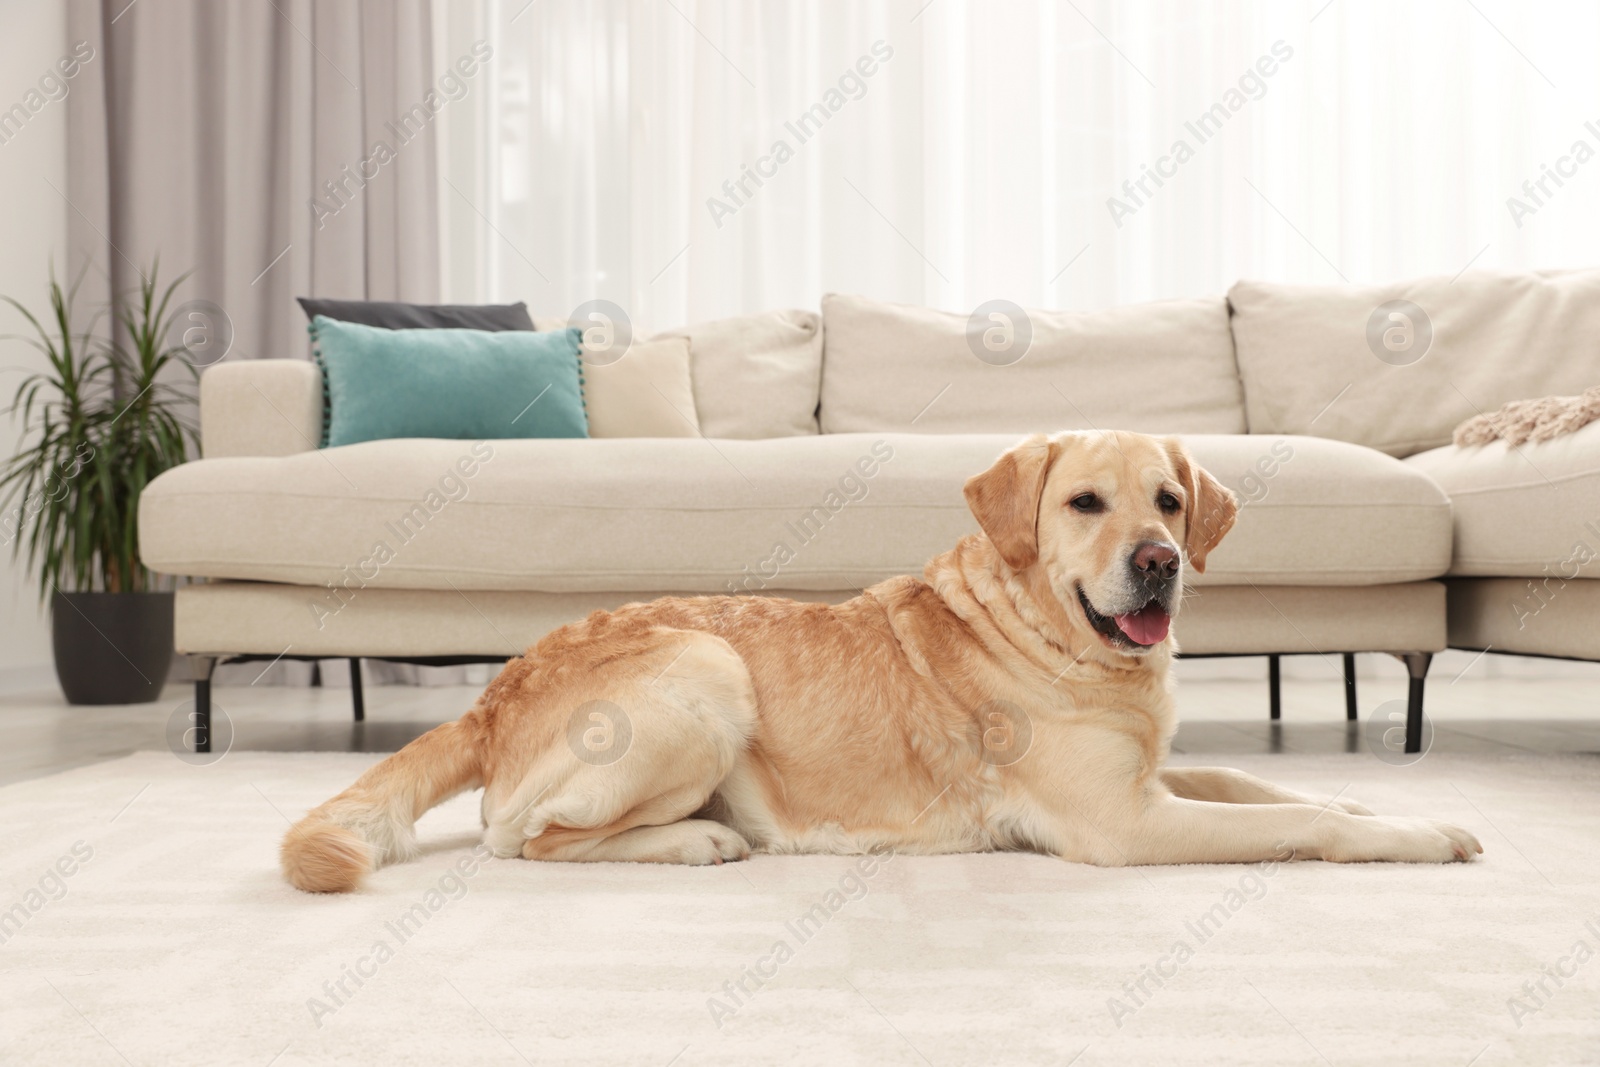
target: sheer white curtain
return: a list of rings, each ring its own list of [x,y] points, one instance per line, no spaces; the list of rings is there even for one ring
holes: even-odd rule
[[[618,302],[643,330],[778,306],[812,307],[830,289],[963,310],[997,296],[1028,306],[1079,308],[1220,292],[1240,276],[1315,283],[1381,281],[1479,266],[1551,268],[1594,264],[1600,225],[1600,158],[1600,7],[1579,3],[1311,1],[1307,3],[893,0],[838,4],[703,0],[456,0],[435,5],[441,63],[486,41],[494,50],[481,91],[443,116],[440,195],[447,298],[527,301],[536,314],[563,316],[591,297]]]

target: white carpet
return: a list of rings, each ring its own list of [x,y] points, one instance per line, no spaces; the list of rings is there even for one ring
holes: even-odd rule
[[[17,1064],[249,1065],[354,1064],[998,1064],[1562,1064],[1600,1063],[1600,959],[1571,956],[1578,941],[1600,956],[1600,761],[1591,758],[1428,758],[1408,769],[1364,757],[1240,757],[1226,762],[1310,791],[1347,793],[1379,810],[1444,817],[1476,830],[1487,850],[1477,863],[1444,867],[1283,865],[1267,878],[1230,866],[1101,871],[1025,854],[892,859],[856,882],[849,857],[763,857],[714,869],[492,861],[458,883],[450,874],[476,841],[476,796],[462,797],[423,820],[424,859],[379,873],[365,892],[342,898],[297,895],[275,873],[276,846],[288,819],[345,787],[375,756],[232,753],[213,767],[191,768],[165,753],[142,755],[0,789],[0,910],[21,903],[25,917],[0,946],[0,1063]],[[404,941],[393,925],[416,903],[437,905]],[[794,922],[819,903],[826,918],[803,940]],[[1135,1000],[1123,986],[1160,967]],[[1196,931],[1203,914],[1222,904],[1204,939]],[[712,997],[733,1011],[717,1026]],[[730,997],[725,981],[754,991]]]

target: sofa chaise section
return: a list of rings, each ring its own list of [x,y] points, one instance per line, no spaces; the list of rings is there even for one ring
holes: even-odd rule
[[[1449,641],[1452,648],[1600,661],[1600,423],[1592,423],[1570,435],[1512,446],[1503,441],[1463,448],[1449,445],[1410,457],[1406,464],[1428,475],[1451,496],[1455,512],[1455,542],[1449,576]]]

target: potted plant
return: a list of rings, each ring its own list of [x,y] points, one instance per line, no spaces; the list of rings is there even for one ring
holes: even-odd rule
[[[72,704],[146,703],[158,699],[173,658],[173,592],[161,588],[140,561],[137,532],[138,502],[145,485],[162,472],[185,461],[199,434],[183,412],[193,401],[192,391],[173,386],[168,367],[183,349],[169,344],[171,298],[183,277],[159,291],[154,264],[131,299],[116,299],[112,318],[122,326],[122,338],[113,342],[95,336],[93,323],[75,334],[72,303],[82,276],[65,292],[51,275],[48,325],[11,297],[4,298],[26,318],[37,336],[21,338],[45,355],[49,369],[27,375],[17,389],[11,411],[21,416],[24,447],[0,468],[0,536],[38,573],[41,597],[50,601],[55,669],[64,694]],[[177,362],[194,381],[195,368],[181,359]]]

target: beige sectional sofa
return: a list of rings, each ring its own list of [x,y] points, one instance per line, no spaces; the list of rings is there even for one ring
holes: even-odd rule
[[[962,499],[963,482],[1026,432],[1110,428],[1176,434],[1243,503],[1238,523],[1196,580],[1175,632],[1187,655],[1342,655],[1354,718],[1352,653],[1385,651],[1404,658],[1413,679],[1408,744],[1421,743],[1422,682],[1431,655],[1449,646],[1600,659],[1600,562],[1574,545],[1600,543],[1600,425],[1543,446],[1457,450],[1448,444],[1451,428],[1475,409],[1600,382],[1599,346],[1572,337],[1600,338],[1599,273],[1429,279],[1381,290],[1296,288],[1242,283],[1224,297],[1075,314],[986,306],[970,317],[830,294],[818,314],[788,310],[685,329],[700,437],[476,442],[408,439],[318,450],[323,397],[318,368],[304,360],[239,361],[212,367],[201,381],[204,458],[165,473],[144,492],[140,515],[141,550],[152,569],[197,579],[177,591],[176,645],[195,658],[199,709],[209,708],[209,673],[221,657],[371,657],[442,663],[513,657],[544,633],[591,610],[667,593],[765,595],[840,600],[889,575],[918,573],[926,560],[977,528]],[[1432,332],[1418,360],[1368,343],[1373,310],[1397,298],[1426,309]]]

